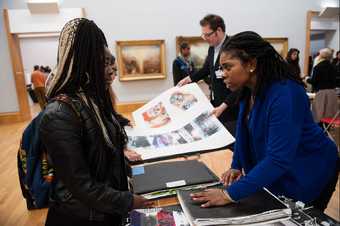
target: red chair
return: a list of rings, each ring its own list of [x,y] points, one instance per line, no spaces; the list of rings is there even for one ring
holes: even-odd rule
[[[335,129],[340,128],[340,119],[339,114],[340,116],[340,110],[338,110],[334,117],[330,118],[323,118],[319,121],[322,123],[324,130],[331,139],[336,143],[336,142],[333,136],[331,135],[330,130],[331,129]],[[337,144],[338,148],[339,150],[339,144]],[[340,139],[340,135],[339,133],[339,137]],[[339,140],[338,142],[340,142]]]

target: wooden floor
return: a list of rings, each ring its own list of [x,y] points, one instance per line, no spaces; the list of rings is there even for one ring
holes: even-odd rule
[[[22,132],[28,122],[21,123],[17,123],[4,125],[0,125],[0,185],[0,226],[39,226],[44,225],[47,209],[40,210],[28,211],[24,200],[22,197],[18,179],[16,161],[16,156]],[[198,157],[192,157],[197,158],[206,163],[209,168],[210,168],[219,176],[225,171],[230,164],[232,153],[228,151],[220,151],[207,154],[203,154]],[[326,211],[327,214],[340,221],[339,195],[340,191],[338,182],[336,190]],[[36,114],[39,108],[38,106],[34,106],[33,111]]]

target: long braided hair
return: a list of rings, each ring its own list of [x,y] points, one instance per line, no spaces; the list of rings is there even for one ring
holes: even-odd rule
[[[256,84],[253,95],[257,96],[261,96],[266,88],[273,82],[283,80],[290,79],[295,81],[302,85],[303,85],[302,81],[294,76],[290,73],[286,62],[270,43],[263,39],[261,36],[254,32],[250,31],[246,31],[237,34],[229,38],[229,39],[223,46],[221,51],[228,54],[241,60],[242,63],[246,63],[253,59],[256,59],[256,67],[255,71],[257,80],[256,79]]]
[[[47,88],[47,97],[52,98],[62,94],[79,97],[82,103],[90,110],[90,114],[98,125],[100,129],[105,143],[111,153],[106,149],[102,150],[98,149],[94,159],[94,163],[90,165],[99,180],[103,178],[109,165],[108,159],[114,151],[120,150],[127,144],[127,137],[125,131],[119,124],[115,118],[116,113],[112,104],[109,91],[105,86],[105,52],[104,48],[107,47],[107,42],[103,33],[94,22],[84,18],[78,18],[70,21],[63,27],[59,40],[57,66],[53,71],[51,76],[51,80]],[[111,134],[108,123],[112,123],[116,130],[116,134]]]

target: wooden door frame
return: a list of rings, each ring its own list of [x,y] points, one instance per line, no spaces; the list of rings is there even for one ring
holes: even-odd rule
[[[8,42],[8,46],[10,54],[12,69],[13,76],[15,84],[18,103],[19,111],[16,112],[0,113],[0,123],[4,123],[19,122],[27,120],[31,118],[31,114],[28,99],[28,95],[27,95],[25,79],[21,53],[20,48],[20,42],[19,38],[17,34],[11,34],[10,29],[9,18],[7,9],[3,9],[4,21],[4,29],[6,33]]]
[[[304,62],[304,75],[307,75],[308,73],[309,62],[310,50],[310,42],[311,30],[311,26],[312,18],[319,15],[320,12],[318,11],[307,11],[306,24],[306,38],[305,45]]]

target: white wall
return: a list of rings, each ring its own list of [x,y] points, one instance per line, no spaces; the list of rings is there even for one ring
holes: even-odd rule
[[[128,101],[149,100],[161,92],[172,86],[172,73],[171,69],[172,61],[175,57],[175,37],[180,35],[187,36],[196,36],[200,35],[200,31],[199,20],[208,13],[213,13],[221,15],[225,20],[228,34],[234,34],[241,31],[248,30],[253,30],[266,37],[288,37],[289,41],[289,47],[294,47],[299,49],[303,54],[305,43],[306,15],[307,10],[320,10],[322,0],[278,0],[274,1],[268,0],[244,0],[234,1],[216,0],[212,1],[200,0],[174,0],[170,1],[154,0],[144,0],[136,1],[132,0],[108,1],[79,0],[65,1],[61,4],[61,8],[74,8],[81,7],[85,8],[86,15],[89,19],[93,19],[104,32],[108,41],[110,49],[115,51],[115,40],[164,39],[166,44],[166,59],[168,75],[167,79],[163,80],[157,80],[122,82],[114,81],[114,88],[120,101]],[[5,0],[10,8],[15,9],[26,8],[24,0]]]
[[[325,37],[325,41],[326,47],[328,47],[335,50],[335,52],[339,50],[340,49],[339,44],[339,36],[340,38],[339,29],[340,25],[338,21],[338,29],[334,31],[330,32],[327,32]],[[333,57],[335,57],[334,55]]]
[[[7,39],[6,33],[4,29],[3,11],[1,9],[0,16],[0,98],[0,113],[11,112],[15,112],[19,111],[19,107],[16,93],[15,84],[12,71],[10,56]]]
[[[221,15],[225,20],[228,34],[234,34],[241,31],[248,30],[256,30],[260,35],[268,37],[288,37],[289,41],[289,47],[296,47],[304,53],[306,21],[306,14],[307,10],[320,10],[320,0],[278,0],[274,2],[269,0],[259,0],[255,1],[251,0],[232,1],[218,0],[213,1],[199,0],[191,0],[183,1],[179,0],[167,1],[152,0],[144,1],[135,1],[131,0],[119,1],[106,1],[105,4],[97,4],[100,2],[88,0],[73,0],[63,2],[62,7],[84,7],[88,18],[95,20],[98,25],[103,29],[109,43],[110,48],[114,50],[114,40],[155,39],[166,39],[166,45],[168,77],[167,80],[123,82],[115,81],[114,88],[120,101],[148,100],[172,85],[172,78],[171,63],[175,56],[175,37],[181,35],[192,36],[196,36],[200,35],[200,31],[199,20],[208,13],[213,13]]]
[[[46,14],[48,13],[38,14],[33,14],[27,9],[20,9],[8,10],[10,30],[11,33],[31,33],[35,32],[36,33],[56,32],[60,32],[65,23],[74,18],[83,17],[83,12],[81,8],[64,8],[59,10],[59,13],[54,13]]]
[[[32,71],[34,65],[38,65],[49,66],[52,68],[56,65],[57,54],[58,44],[58,37],[32,37],[30,38],[20,38],[20,42],[21,52],[23,62],[24,70],[26,77],[26,84],[30,84],[30,74]]]

